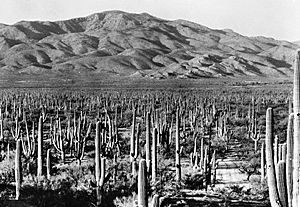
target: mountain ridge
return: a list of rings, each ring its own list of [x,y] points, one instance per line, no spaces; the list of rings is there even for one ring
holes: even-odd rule
[[[290,77],[292,73],[292,68],[295,50],[300,47],[298,44],[267,37],[248,37],[237,33],[230,29],[219,30],[210,28],[187,20],[175,20],[171,21],[158,18],[146,13],[138,14],[128,13],[121,11],[107,11],[100,13],[96,13],[88,16],[59,21],[21,21],[11,25],[0,24],[0,73],[20,75],[25,74],[39,75],[48,74],[73,74],[91,74],[97,76],[104,74],[117,77],[121,76],[139,78],[144,77],[158,79],[190,79],[220,77]]]

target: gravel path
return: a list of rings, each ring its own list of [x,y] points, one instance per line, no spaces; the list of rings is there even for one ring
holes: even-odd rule
[[[216,187],[224,187],[230,185],[236,185],[234,184],[243,185],[249,187],[250,183],[247,179],[247,175],[239,170],[239,167],[243,162],[236,153],[240,150],[240,145],[237,141],[233,141],[230,145],[230,148],[224,157],[226,157],[221,159],[217,159],[218,164],[217,173],[217,182],[215,186]]]

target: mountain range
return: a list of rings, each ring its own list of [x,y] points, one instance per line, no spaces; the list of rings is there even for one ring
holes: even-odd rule
[[[293,72],[293,65],[295,50],[300,47],[296,42],[281,41],[266,37],[247,37],[228,29],[221,30],[213,29],[191,22],[183,20],[169,21],[152,16],[146,13],[136,14],[119,11],[108,11],[90,15],[90,16],[62,21],[22,21],[12,25],[0,24],[0,74],[9,75],[40,75],[69,76],[86,75],[96,77],[124,77],[162,79],[177,79],[225,77],[264,77],[271,78],[290,77]]]

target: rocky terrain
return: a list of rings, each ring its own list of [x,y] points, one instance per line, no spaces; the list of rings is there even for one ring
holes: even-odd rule
[[[213,29],[191,22],[183,20],[170,21],[157,18],[145,13],[139,14],[133,14],[120,11],[110,11],[91,15],[86,17],[54,22],[28,21],[22,21],[12,25],[0,24],[0,72],[1,76],[43,75],[75,77],[85,75],[95,77],[142,77],[160,79],[174,79],[224,77],[290,77],[292,73],[292,68],[295,50],[300,47],[298,44],[265,37],[246,37],[228,29],[222,30]]]

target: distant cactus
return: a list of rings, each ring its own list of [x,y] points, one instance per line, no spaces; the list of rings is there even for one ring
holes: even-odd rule
[[[4,137],[3,124],[3,120],[1,116],[0,118],[0,141],[3,142],[4,142]],[[0,110],[1,112],[1,107]]]

